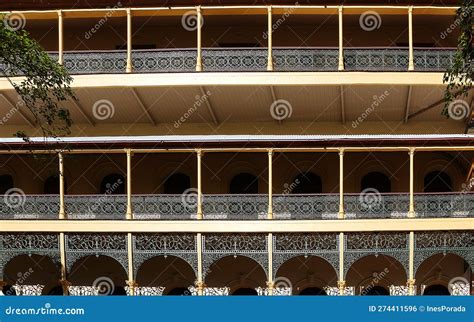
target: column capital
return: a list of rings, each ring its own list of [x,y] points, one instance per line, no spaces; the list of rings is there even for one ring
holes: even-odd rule
[[[132,156],[134,155],[134,151],[130,148],[127,148],[123,150],[125,151],[127,155]]]
[[[411,5],[409,6],[408,7],[408,12],[411,13],[412,13],[413,9],[413,6]]]
[[[138,283],[134,280],[126,280],[126,282],[127,286],[131,288],[135,288],[138,287]]]
[[[346,281],[344,280],[339,280],[338,282],[337,280],[337,285],[339,289],[339,295],[345,295],[345,293]]]
[[[414,147],[410,147],[408,153],[410,155],[414,155],[415,153],[415,148]]]
[[[198,290],[203,290],[206,286],[206,284],[202,281],[197,281],[196,280],[195,285]]]
[[[267,8],[268,13],[271,14],[272,12],[272,5],[268,5]]]
[[[63,295],[69,295],[69,288],[72,284],[71,282],[66,279],[60,279],[59,283],[60,283],[61,286],[63,291]]]
[[[338,12],[341,14],[343,11],[343,6],[341,5],[339,6],[338,7]]]
[[[275,288],[275,284],[274,281],[267,281],[266,284],[268,289],[273,289]]]
[[[345,152],[345,149],[343,148],[339,148],[339,150],[338,154],[341,156],[343,156]]]
[[[202,11],[201,5],[197,5],[199,6],[196,6],[196,11],[199,13],[203,12]]]
[[[62,10],[57,10],[58,17],[62,17],[63,15],[63,14]]]
[[[268,149],[268,156],[271,156],[269,157],[273,156],[274,152],[274,150],[272,149]]]
[[[196,154],[200,157],[204,154],[203,150],[201,149],[195,149]]]

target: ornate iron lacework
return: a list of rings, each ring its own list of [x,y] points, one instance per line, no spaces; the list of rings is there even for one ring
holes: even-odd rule
[[[414,60],[415,70],[428,71],[440,71],[444,72],[453,64],[454,56],[456,51],[455,49],[433,48],[423,49],[414,49]]]
[[[72,219],[101,219],[120,220],[125,219],[126,213],[126,196],[119,195],[102,194],[104,195],[96,195],[92,196],[86,195],[65,195],[65,205],[67,218]]]
[[[408,49],[390,48],[348,48],[344,50],[344,58],[345,70],[349,70],[368,71],[372,70],[379,71],[406,71],[408,68],[408,58],[409,54]]]
[[[267,219],[268,205],[268,196],[264,195],[207,195],[203,196],[203,211],[204,219],[242,220],[263,219]]]
[[[379,232],[375,233],[371,232],[365,233],[349,233],[344,235],[345,239],[344,260],[344,275],[345,277],[351,265],[364,256],[373,255],[377,256],[381,254],[390,256],[398,260],[402,265],[406,272],[409,265],[409,234],[400,232]]]
[[[20,196],[19,199],[13,202],[9,201],[7,197],[0,199],[0,219],[57,219],[59,215],[59,196],[55,195],[28,195],[24,196]]]
[[[283,234],[273,234],[273,276],[275,276],[279,268],[287,261],[298,256],[316,256],[325,259],[334,269],[337,273],[339,264],[338,262],[339,258],[339,235],[334,233],[287,233]]]
[[[274,70],[279,71],[337,71],[338,67],[338,49],[330,48],[273,48]]]
[[[118,261],[127,272],[128,270],[127,234],[105,233],[98,234],[84,233],[79,233],[77,234],[65,234],[66,252],[66,264],[68,269],[71,269],[72,265],[78,260],[86,256],[98,256],[102,255],[111,257]]]
[[[31,256],[33,254],[44,256],[49,256],[55,263],[59,265],[60,261],[59,234],[34,233],[34,234],[21,233],[9,234],[5,233],[0,235],[0,279],[2,279],[5,266],[10,260],[19,255],[27,255]]]
[[[42,295],[42,290],[43,292],[44,285],[37,284],[35,285],[22,285],[16,284],[12,286],[14,290],[16,295],[23,296],[38,296]]]
[[[368,193],[367,195],[361,194],[355,195],[345,195],[344,202],[345,214],[347,219],[376,218],[402,218],[407,217],[409,209],[409,194],[378,194],[371,197]]]
[[[474,231],[450,231],[448,232],[415,232],[415,243],[414,266],[414,271],[416,272],[423,261],[436,254],[443,254],[452,253],[458,255],[468,262],[471,268],[474,266]]]
[[[267,49],[257,48],[229,48],[225,49],[217,48],[207,48],[202,50],[203,60],[203,71],[266,71],[267,63]]]
[[[134,219],[158,219],[181,220],[187,220],[196,218],[196,206],[188,203],[184,200],[182,195],[146,195],[142,196],[133,196],[132,200]]]
[[[132,54],[132,63],[134,72],[192,72],[196,70],[197,50],[195,49],[178,49],[180,50],[172,49],[157,49],[153,50],[134,50]]]
[[[64,52],[64,65],[70,74],[85,74],[108,73],[125,73],[126,69],[126,51],[74,51]]]
[[[285,195],[273,195],[273,217],[276,219],[295,219],[299,220],[304,219],[337,219],[339,208],[339,195],[295,195],[287,194]]]
[[[470,217],[474,216],[474,194],[470,193],[452,193],[446,194],[421,194],[415,195],[415,205],[416,215],[419,217]]]
[[[196,236],[193,234],[139,234],[133,235],[133,261],[135,278],[140,266],[148,259],[158,256],[175,256],[184,260],[189,264],[197,275],[197,249]]]
[[[203,253],[203,276],[206,276],[211,265],[220,259],[229,256],[243,256],[248,257],[254,260],[262,267],[267,275],[268,259],[267,235],[263,234],[211,234],[211,235],[202,235]]]

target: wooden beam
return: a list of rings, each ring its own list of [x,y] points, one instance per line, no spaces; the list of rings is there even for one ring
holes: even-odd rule
[[[71,99],[72,104],[73,104],[80,113],[87,121],[90,125],[95,126],[95,123],[89,115],[87,115],[85,111],[78,101],[78,100],[74,99]]]
[[[156,122],[148,110],[143,101],[137,92],[135,88],[131,87],[131,91],[132,93],[142,110],[149,120],[151,124],[155,126],[156,124]]]
[[[217,124],[218,126],[219,122],[214,112],[214,110],[210,101],[209,95],[207,95],[207,93],[204,87],[202,86],[200,86],[201,97],[205,97],[206,99],[204,100],[210,114],[213,121],[216,126]]]
[[[412,86],[410,85],[409,84],[408,89],[407,99],[406,101],[405,114],[404,123],[407,123],[408,121],[410,109],[411,98],[412,94]]]
[[[9,98],[2,93],[0,93],[0,97],[2,97],[7,103],[7,105],[9,105],[11,109],[16,109],[21,117],[32,127],[36,127],[35,126],[34,122],[30,120],[20,108],[20,106],[18,106],[12,102]]]

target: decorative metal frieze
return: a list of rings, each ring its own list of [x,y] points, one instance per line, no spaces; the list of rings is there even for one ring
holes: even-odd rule
[[[126,218],[126,196],[122,195],[117,195],[104,194],[100,195],[65,195],[65,205],[67,218],[72,219],[100,219],[121,220]]]
[[[0,278],[2,280],[5,266],[8,262],[15,257],[21,255],[26,255],[30,256],[34,254],[36,255],[47,256],[51,258],[53,262],[59,265],[60,259],[59,234],[35,233],[2,233],[0,236]]]
[[[346,48],[344,51],[344,58],[345,70],[370,71],[406,71],[408,68],[408,62],[409,54],[408,49],[390,48]]]
[[[463,258],[469,264],[471,268],[474,267],[474,231],[448,231],[444,232],[436,231],[430,232],[415,232],[414,272],[416,272],[423,261],[436,254],[441,254],[445,255],[449,253],[455,254]]]
[[[454,58],[456,51],[455,49],[435,48],[414,48],[414,64],[415,70],[428,71],[439,71],[443,72],[453,65]]]
[[[309,219],[337,219],[339,208],[339,195],[331,194],[332,195],[316,194],[311,195],[289,194],[283,195],[273,195],[273,219],[294,219],[298,220]]]
[[[132,53],[132,61],[133,71],[139,73],[150,72],[155,73],[178,72],[191,72],[196,70],[197,50],[195,49],[154,49],[152,50],[134,50]]]
[[[64,62],[63,64],[67,71],[72,74],[86,74],[109,73],[125,73],[126,69],[126,51],[122,50],[118,51],[113,51],[109,50],[107,51],[66,51],[63,55]]]
[[[355,295],[355,287],[351,286],[345,287],[343,291],[344,293],[345,294],[340,294],[340,288],[338,287],[334,287],[326,286],[328,287],[324,287],[324,289],[327,295],[330,296],[341,296],[339,295],[351,296]]]
[[[274,71],[337,71],[338,67],[338,48],[273,48]]]
[[[417,217],[470,217],[474,216],[474,193],[444,193],[440,194],[415,194],[415,209]]]
[[[469,296],[470,294],[470,286],[468,280],[466,280],[466,283],[459,281],[453,282],[455,283],[450,283],[448,288],[449,288],[450,295],[455,296]]]
[[[55,195],[36,195],[13,194],[9,195],[6,195],[0,198],[0,220],[5,219],[58,219],[59,215],[59,196]]]
[[[254,260],[262,267],[267,275],[268,259],[268,248],[267,235],[263,234],[245,234],[220,234],[202,235],[203,254],[203,276],[206,276],[211,265],[220,259],[229,256],[243,256],[248,257]]]
[[[283,234],[273,234],[273,276],[275,276],[279,268],[287,261],[298,256],[316,256],[325,259],[334,269],[337,273],[339,262],[339,235],[335,233],[287,233]]]
[[[228,296],[230,292],[230,288],[226,287],[204,287],[203,290],[203,295],[206,296]],[[188,288],[192,296],[198,296],[198,290],[196,287],[192,286]]]
[[[132,200],[134,219],[156,219],[179,220],[184,220],[195,219],[197,211],[195,204],[190,204],[187,200],[183,200],[183,195],[146,195],[142,196],[133,196]]]
[[[344,198],[345,218],[349,219],[374,218],[406,218],[409,210],[409,194],[372,194],[368,193],[366,194],[362,193],[357,195],[346,195]]]
[[[278,287],[272,289],[272,296],[291,296],[292,294],[292,288],[290,287]],[[256,287],[257,294],[260,296],[270,296],[270,290],[271,289],[267,288],[258,287],[257,289]]]
[[[133,261],[135,278],[141,265],[148,259],[159,256],[174,256],[182,259],[189,264],[197,276],[197,246],[196,235],[192,234],[163,234],[146,233],[142,234],[133,234]]]
[[[407,286],[402,286],[390,285],[389,290],[391,296],[409,296],[409,287]],[[416,287],[416,286],[417,285],[413,286]]]
[[[98,296],[99,294],[99,287],[95,286],[70,286],[68,287],[69,293],[70,295],[75,296]]]
[[[268,195],[244,195],[241,194],[237,195],[203,195],[203,213],[204,219],[238,220],[245,220],[266,219],[268,211]]]
[[[165,289],[165,287],[161,286],[157,286],[159,287],[134,287],[134,295],[137,296],[162,296]],[[127,295],[131,295],[131,291],[129,286],[126,286],[125,289]]]
[[[118,261],[127,273],[128,269],[127,234],[105,233],[99,233],[95,234],[89,233],[78,233],[76,234],[65,234],[66,254],[66,264],[68,269],[71,269],[72,265],[78,260],[86,256],[108,256]]]
[[[45,285],[35,284],[37,285],[22,285],[16,284],[12,286],[14,290],[16,295],[25,296],[38,296],[42,295],[42,292]]]
[[[224,49],[220,48],[207,48],[202,50],[203,60],[203,71],[234,71],[238,72],[245,71],[266,71],[267,63],[267,49],[261,48],[228,48]]]
[[[398,260],[402,265],[407,273],[409,262],[409,234],[401,232],[366,232],[362,233],[349,233],[344,235],[344,278],[353,263],[354,264],[360,258],[371,255],[379,256],[380,254],[390,256]]]

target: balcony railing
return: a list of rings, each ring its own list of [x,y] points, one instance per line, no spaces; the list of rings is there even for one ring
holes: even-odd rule
[[[289,47],[274,47],[273,52],[273,71],[338,71],[338,49],[329,47],[301,47],[297,48]],[[203,48],[202,55],[204,72],[263,72],[267,70],[267,48]],[[196,72],[197,51],[193,48],[179,48],[171,49],[132,50],[132,72],[139,73],[163,73]],[[346,71],[407,71],[409,63],[409,53],[408,48],[372,48],[344,48],[344,62]],[[111,51],[64,51],[64,66],[72,74],[126,73],[126,50],[113,50]],[[416,71],[445,71],[452,64],[455,49],[449,48],[414,48],[414,63]],[[5,70],[8,75],[21,75],[12,70],[0,62],[0,69]],[[49,53],[54,59],[58,59],[58,53]]]
[[[272,217],[277,220],[314,220],[337,219],[339,210],[339,194],[286,194],[284,195],[273,195]],[[268,194],[221,195],[202,195],[203,220],[255,220],[268,219]],[[193,220],[197,218],[197,195],[132,195],[133,218],[137,220]],[[344,194],[345,219],[407,218],[409,211],[409,193],[370,194]],[[127,204],[125,195],[65,195],[66,219],[79,220],[125,220]],[[419,218],[474,217],[474,193],[461,193],[418,193],[414,195],[415,216]],[[0,200],[0,219],[59,219],[59,195],[22,195],[15,198],[6,196]]]

